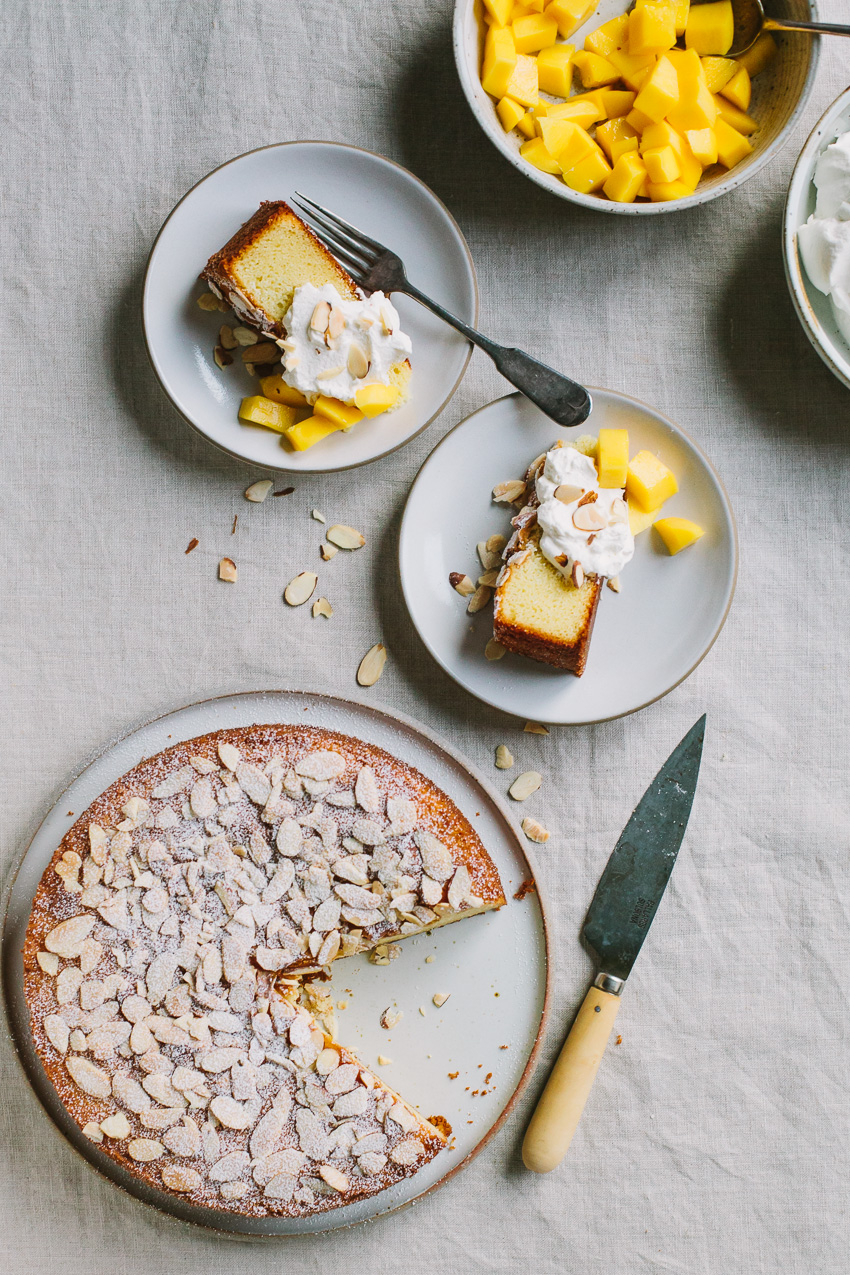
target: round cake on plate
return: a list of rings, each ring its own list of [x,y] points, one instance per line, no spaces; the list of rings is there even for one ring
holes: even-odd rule
[[[319,728],[267,725],[216,732],[173,747],[142,762],[98,797],[64,837],[36,892],[24,950],[25,990],[36,1051],[64,1106],[90,1140],[145,1183],[203,1207],[258,1215],[303,1216],[351,1203],[414,1174],[447,1144],[445,1121],[425,1119],[335,1039],[331,1000],[320,988],[330,963],[501,906],[506,902],[498,872],[474,830],[452,801],[421,773],[373,745]]]

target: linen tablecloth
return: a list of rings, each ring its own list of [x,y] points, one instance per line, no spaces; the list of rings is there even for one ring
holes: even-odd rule
[[[0,340],[3,414],[3,885],[43,813],[90,754],[141,719],[222,691],[291,685],[356,695],[355,666],[373,641],[387,643],[389,664],[370,698],[429,724],[496,781],[492,750],[501,742],[545,776],[534,810],[554,832],[538,859],[554,899],[555,995],[541,1068],[507,1125],[464,1174],[414,1208],[355,1232],[245,1247],[178,1225],[125,1198],[84,1166],[47,1123],[4,1040],[0,1057],[0,1266],[6,1275],[224,1275],[231,1272],[520,1272],[837,1275],[848,1270],[848,693],[847,516],[850,397],[811,350],[794,316],[783,276],[779,226],[790,170],[810,127],[850,78],[850,45],[827,41],[807,114],[779,158],[733,194],[688,213],[639,220],[589,214],[541,192],[502,161],[467,110],[452,65],[449,0],[301,5],[288,0],[7,0],[2,14],[4,78],[2,261],[6,284]],[[742,557],[737,596],[721,638],[693,677],[661,702],[621,722],[536,736],[457,689],[429,658],[407,619],[393,563],[397,528],[409,485],[425,457],[449,427],[508,388],[480,353],[439,421],[397,455],[348,475],[297,479],[295,493],[229,532],[246,484],[261,474],[205,446],[174,413],[150,372],[139,329],[140,286],[151,241],[176,200],[215,165],[261,144],[306,137],[343,141],[391,156],[429,183],[462,225],[479,272],[482,328],[584,379],[647,400],[694,435],[722,473],[738,518]],[[610,1049],[569,1156],[560,1171],[541,1179],[522,1171],[517,1148],[532,1104],[589,976],[577,931],[606,857],[652,773],[703,709],[710,728],[687,844],[620,1012],[621,1045]],[[280,591],[315,553],[314,505],[363,531],[369,544],[336,575],[331,623],[286,611]],[[237,587],[216,581],[217,561],[228,552],[239,560]],[[823,0],[825,18],[849,18],[846,5]]]

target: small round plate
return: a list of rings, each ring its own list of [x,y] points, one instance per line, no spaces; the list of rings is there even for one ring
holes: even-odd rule
[[[414,721],[361,703],[310,692],[272,691],[231,695],[187,706],[146,724],[109,746],[76,778],[47,815],[26,852],[11,888],[3,938],[3,987],[12,1037],[28,1078],[45,1109],[75,1149],[100,1173],[141,1201],[179,1218],[235,1235],[265,1237],[326,1231],[374,1219],[409,1203],[447,1181],[480,1151],[507,1117],[533,1070],[546,1018],[549,989],[548,939],[544,907],[536,888],[517,903],[512,897],[522,883],[535,880],[535,868],[500,797],[460,756]],[[175,1196],[152,1189],[122,1169],[84,1136],[65,1111],[34,1050],[23,988],[22,949],[34,894],[57,845],[82,811],[111,784],[139,762],[169,746],[215,730],[264,723],[304,723],[348,734],[376,745],[421,771],[449,795],[476,829],[500,873],[508,903],[503,909],[403,941],[399,958],[382,968],[356,956],[337,963],[328,991],[349,1004],[338,1016],[340,1038],[426,1115],[443,1114],[453,1128],[452,1145],[411,1178],[372,1197],[311,1218],[255,1218],[189,1206]],[[403,1009],[402,1022],[389,1033],[379,1026],[380,1014],[390,1004]],[[451,994],[441,1009],[432,1004],[434,993]],[[392,1066],[377,1067],[378,1053],[391,1056]]]
[[[207,290],[197,277],[211,255],[223,246],[264,200],[286,199],[297,190],[334,211],[401,255],[413,283],[457,316],[476,326],[478,299],[475,271],[465,239],[448,210],[418,178],[388,159],[342,144],[308,141],[268,146],[237,157],[208,174],[180,200],[160,230],[149,257],[143,293],[143,324],[148,353],[159,381],[177,411],[203,436],[228,453],[268,469],[309,473],[338,471],[368,463],[396,450],[427,427],[449,401],[463,376],[472,349],[464,338],[413,300],[394,296],[403,326],[413,343],[410,399],[397,410],[363,422],[347,433],[337,433],[302,453],[291,452],[278,434],[237,421],[241,398],[261,392],[257,378],[250,377],[237,356],[231,366],[219,370],[212,355],[224,314],[200,310],[196,300]]]
[[[600,427],[628,428],[632,453],[644,448],[658,454],[676,474],[680,492],[664,505],[663,514],[688,516],[705,528],[705,536],[686,551],[672,558],[651,529],[637,536],[635,556],[623,573],[621,595],[603,589],[585,673],[580,677],[510,653],[491,663],[483,653],[492,632],[492,606],[472,616],[448,580],[450,572],[464,572],[474,579],[482,572],[475,545],[495,533],[510,534],[511,507],[492,503],[491,491],[498,482],[521,477],[534,457],[550,448],[559,436],[559,428],[522,395],[514,394],[493,402],[464,420],[442,440],[421,469],[408,496],[400,534],[400,571],[404,595],[413,623],[433,656],[453,679],[484,702],[517,716],[555,724],[584,724],[613,719],[640,709],[669,692],[695,669],[718,636],[730,608],[737,574],[737,541],[733,516],[721,481],[699,448],[675,425],[641,402],[611,391],[592,389],[593,411],[584,425],[563,437],[597,433]]]

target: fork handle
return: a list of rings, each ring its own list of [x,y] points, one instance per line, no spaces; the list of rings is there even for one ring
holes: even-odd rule
[[[591,399],[587,390],[581,385],[528,355],[520,349],[503,346],[477,331],[406,281],[403,292],[419,302],[461,333],[473,344],[488,354],[501,374],[552,419],[564,427],[577,426],[587,419],[591,409]]]

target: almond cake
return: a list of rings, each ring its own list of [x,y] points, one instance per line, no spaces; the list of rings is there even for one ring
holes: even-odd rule
[[[64,1106],[86,1135],[115,1161],[148,1184],[203,1207],[260,1216],[306,1216],[362,1199],[415,1174],[447,1144],[444,1119],[425,1119],[333,1037],[332,1003],[315,982],[334,960],[505,905],[499,874],[471,825],[447,796],[421,773],[375,746],[341,734],[305,726],[268,725],[220,731],[175,746],[142,762],[98,797],[64,837],[36,891],[24,949],[24,984],[36,1051]]]

